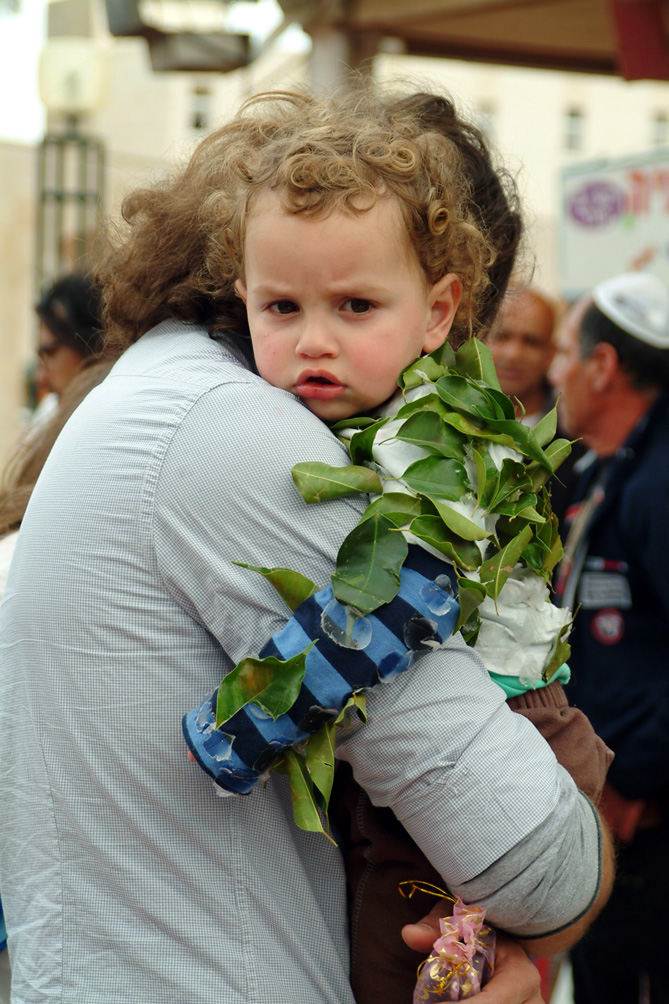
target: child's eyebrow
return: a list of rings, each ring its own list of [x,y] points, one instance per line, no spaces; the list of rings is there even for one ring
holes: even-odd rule
[[[351,276],[351,278],[340,280],[335,280],[327,284],[327,289],[332,296],[346,295],[355,298],[373,298],[377,296],[386,295],[391,291],[391,287],[374,281],[366,281],[363,276]],[[295,296],[295,285],[277,279],[276,283],[266,281],[260,284],[252,286],[254,295],[262,297],[266,296],[291,298]]]

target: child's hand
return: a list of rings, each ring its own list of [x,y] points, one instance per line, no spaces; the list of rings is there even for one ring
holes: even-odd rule
[[[495,974],[476,998],[482,1004],[544,1004],[540,992],[540,974],[520,944],[512,938],[497,931],[495,955]],[[402,937],[408,946],[425,955],[429,954],[434,942],[440,935],[439,918],[451,912],[452,904],[445,900],[437,902],[429,914],[416,924],[406,925],[402,930]]]

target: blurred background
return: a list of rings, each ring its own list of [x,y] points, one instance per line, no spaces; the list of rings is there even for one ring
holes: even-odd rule
[[[87,268],[102,216],[117,216],[124,194],[186,158],[206,132],[228,118],[247,95],[307,79],[324,88],[338,84],[350,64],[379,77],[446,89],[486,134],[502,162],[518,177],[529,227],[524,269],[548,293],[571,300],[604,277],[629,267],[642,267],[669,277],[669,2],[661,0],[184,0],[0,0],[0,465],[35,405],[34,380],[38,325],[34,307],[44,289],[65,272]]]

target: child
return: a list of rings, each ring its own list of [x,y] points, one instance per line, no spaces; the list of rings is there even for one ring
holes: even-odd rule
[[[482,316],[489,322],[509,271],[491,293],[490,273],[507,240],[506,264],[510,269],[516,242],[499,223],[513,215],[487,157],[471,129],[459,122],[449,105],[425,95],[387,106],[388,117],[397,123],[397,140],[382,144],[371,134],[353,137],[326,134],[301,146],[280,135],[260,137],[255,146],[253,167],[238,179],[238,190],[229,193],[237,232],[229,240],[237,271],[236,289],[245,303],[256,365],[264,379],[300,397],[313,413],[330,423],[372,413],[387,402],[389,417],[403,404],[396,391],[398,375],[418,357],[439,350],[447,338],[464,341]],[[212,699],[185,718],[184,733],[195,757],[225,789],[247,792],[282,749],[298,742],[340,711],[345,699],[322,697],[316,652],[306,655],[307,674],[300,698],[274,722],[255,705],[242,706],[218,733],[212,726]],[[355,923],[361,906],[355,897],[364,883],[353,881],[354,989],[362,1001],[366,974],[374,1000],[389,943],[377,925],[390,916],[396,931],[399,913],[376,917],[376,929]],[[306,599],[287,628],[264,650],[267,657],[298,657],[307,639],[320,633],[333,596],[328,591],[323,599]],[[406,878],[432,878],[429,864],[416,865],[417,850],[400,828],[393,851]],[[540,705],[553,730],[562,723],[564,699],[554,683],[546,702],[522,699],[522,706]],[[374,683],[382,657],[375,653],[372,677],[346,681],[342,697]],[[437,622],[436,643],[443,642],[455,626],[456,614]],[[350,781],[337,785],[338,818],[354,790]],[[473,161],[484,171],[474,204],[470,185]],[[427,572],[424,557],[410,568],[434,578],[445,572],[437,563]],[[368,907],[376,901],[373,870],[363,885]],[[608,758],[593,738],[587,757],[594,749],[601,770]],[[354,662],[361,652],[343,646],[344,662]],[[376,862],[387,821],[377,816],[381,842],[375,845]],[[380,946],[381,959],[369,962],[372,942]],[[337,658],[336,645],[328,645],[329,669]],[[363,960],[360,979],[356,979],[355,958]],[[349,877],[355,875],[355,854],[350,855]],[[598,775],[590,790],[595,796],[602,779]],[[535,674],[530,688],[546,684]],[[351,817],[361,820],[360,802]],[[356,938],[371,937],[362,949]],[[296,632],[301,642],[291,648]]]

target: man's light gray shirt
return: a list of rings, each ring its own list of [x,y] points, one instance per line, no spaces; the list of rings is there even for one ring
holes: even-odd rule
[[[248,797],[218,798],[213,784],[187,757],[179,722],[242,656],[255,653],[289,614],[266,580],[232,562],[295,567],[321,585],[327,582],[342,537],[357,523],[364,504],[359,498],[306,507],[293,485],[289,469],[300,460],[344,464],[348,456],[330,432],[291,395],[267,386],[202,329],[167,321],[131,347],[71,419],[46,464],[22,527],[0,614],[0,883],[10,931],[15,1004],[212,1004],[354,1004],[347,978],[348,958],[344,879],[339,852],[325,838],[295,828],[286,780],[275,774]],[[369,694],[369,724],[350,729],[338,747],[375,803],[391,806],[453,889],[488,906],[491,921],[521,934],[548,933],[586,910],[598,888],[598,824],[593,810],[526,719],[511,713],[475,655],[454,639],[445,649],[422,657],[414,669]]]

